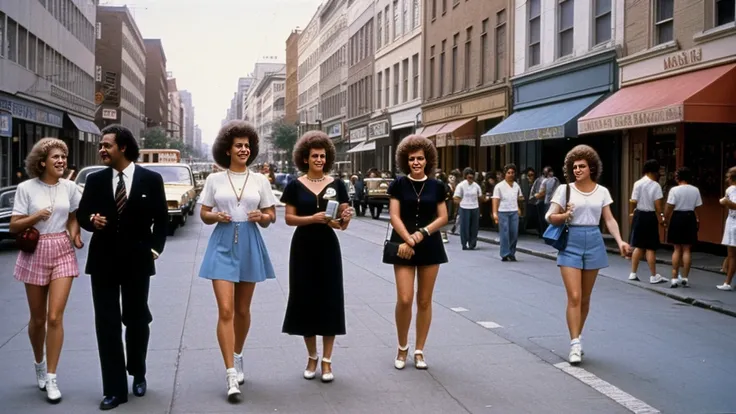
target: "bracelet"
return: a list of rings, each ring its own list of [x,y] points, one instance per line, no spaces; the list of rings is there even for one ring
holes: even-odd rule
[[[429,230],[425,227],[419,229],[419,232],[425,236],[423,237],[429,237],[430,235]]]

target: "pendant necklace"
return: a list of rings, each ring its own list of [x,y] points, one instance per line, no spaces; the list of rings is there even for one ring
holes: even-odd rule
[[[417,197],[417,204],[418,202],[419,204],[421,195],[425,187],[426,183],[426,177],[422,180],[415,180],[410,177],[409,178],[412,182],[416,182],[423,181],[422,185],[418,193],[413,183],[412,184],[411,186],[413,190]],[[418,205],[417,208],[419,208]]]
[[[315,179],[311,178],[307,175],[306,176],[307,180],[309,180],[311,182],[321,182],[325,180],[326,178],[326,176],[324,175],[320,178]]]
[[[240,207],[242,197],[250,175],[247,171],[245,181],[242,188],[240,188],[240,193],[237,192],[234,185],[230,174],[230,170],[228,168],[227,172],[228,178],[233,192],[236,198],[237,202],[237,207]],[[239,237],[239,227],[240,223],[236,222],[235,224],[234,237],[233,243],[238,245]]]

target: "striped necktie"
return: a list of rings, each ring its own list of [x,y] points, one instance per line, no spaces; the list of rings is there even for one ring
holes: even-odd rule
[[[118,175],[118,183],[116,188],[115,197],[118,215],[122,214],[122,213],[125,208],[127,201],[126,187],[124,180],[124,176],[121,171]]]

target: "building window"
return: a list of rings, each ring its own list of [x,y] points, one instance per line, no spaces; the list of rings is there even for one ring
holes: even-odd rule
[[[380,10],[377,15],[377,47],[379,50],[382,46],[382,35],[383,34],[382,27],[382,13]]]
[[[412,0],[413,3],[412,8],[413,14],[412,25],[412,29],[414,29],[419,26],[420,16],[420,4],[419,0]]]
[[[399,35],[399,30],[398,26],[399,22],[399,15],[400,11],[399,8],[399,0],[394,0],[393,3],[393,39],[397,39]]]
[[[5,13],[4,15],[1,11],[0,14],[0,56],[6,56],[5,37]]]
[[[611,38],[611,0],[595,0],[595,7],[594,11],[595,15],[595,22],[594,43],[597,45],[609,41]]]
[[[29,34],[28,45],[28,68],[35,73],[37,73],[37,60],[36,56],[37,48],[37,38],[33,34]],[[75,84],[76,86],[76,81]]]
[[[431,16],[432,20],[436,19],[437,11],[437,0],[432,0],[432,5]]]
[[[413,78],[412,87],[412,99],[417,99],[419,95],[419,53],[412,55],[412,74]]]
[[[18,30],[18,63],[22,66],[28,68],[27,42],[28,44],[28,33],[27,29],[19,25]]]
[[[540,45],[541,34],[540,0],[529,0],[528,4],[529,6],[529,37],[528,64],[529,68],[540,64],[541,44]]]
[[[430,99],[434,97],[435,75],[435,57],[434,53],[435,51],[435,47],[431,45],[430,52],[429,69],[428,67],[429,75],[427,97]]]
[[[407,101],[409,96],[409,58],[402,60],[402,81],[403,83],[402,88],[402,103]]]
[[[408,20],[409,16],[408,17],[409,0],[402,0],[402,29],[403,33],[407,33],[409,30],[409,24]]]
[[[655,20],[656,44],[662,44],[673,40],[673,30],[674,0],[656,0]]]
[[[495,33],[496,43],[495,47],[496,51],[495,68],[496,80],[502,80],[506,78],[507,74],[507,36],[506,15],[505,10],[502,10],[496,14],[496,24]]]
[[[441,0],[442,6],[442,13],[443,15],[446,14],[447,8],[447,0]]]
[[[716,26],[727,24],[736,21],[736,0],[716,0],[715,18]]]
[[[452,51],[451,70],[451,85],[450,92],[452,93],[456,92],[457,82],[457,71],[458,49],[458,44],[459,34],[454,34],[453,37]]]
[[[385,8],[384,13],[384,19],[385,23],[384,30],[384,44],[387,45],[389,44],[390,37],[389,24],[390,20],[389,16],[389,8],[388,4]]]
[[[471,84],[470,82],[471,72],[470,68],[471,64],[471,45],[472,31],[472,27],[466,29],[466,36],[464,56],[464,70],[463,89],[470,89]]]
[[[563,57],[573,54],[574,19],[574,0],[560,0],[558,7],[558,57]]]
[[[41,77],[45,76],[44,65],[45,60],[44,53],[45,49],[45,45],[42,41],[38,40],[37,48],[37,52],[36,57],[37,55],[36,72]]]
[[[385,107],[389,107],[390,103],[390,68],[386,68],[385,71],[384,75],[385,81]]]
[[[18,60],[17,37],[18,25],[13,19],[7,18],[7,43],[8,41],[7,51],[6,55],[10,61],[17,62]]]
[[[383,76],[382,72],[378,72],[377,75],[377,98],[376,100],[377,108],[382,108],[382,86]]]
[[[397,62],[393,67],[393,78],[394,82],[393,95],[393,105],[398,105],[399,101],[399,65]]]
[[[445,67],[445,58],[446,40],[442,40],[439,67],[439,81],[438,96],[442,97],[444,93]]]

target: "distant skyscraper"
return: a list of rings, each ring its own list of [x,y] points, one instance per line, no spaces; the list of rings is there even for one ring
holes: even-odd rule
[[[185,144],[194,147],[194,129],[195,121],[194,123],[195,115],[191,92],[183,90],[178,93],[180,93],[184,117],[183,118],[182,126],[183,134],[183,140]]]

